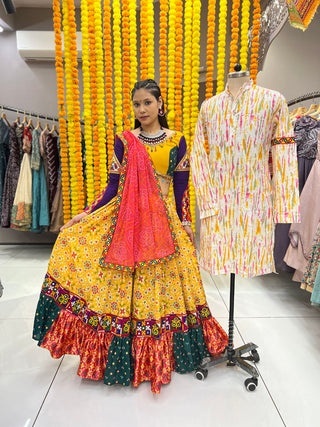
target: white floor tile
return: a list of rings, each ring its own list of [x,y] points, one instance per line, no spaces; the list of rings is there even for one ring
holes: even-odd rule
[[[288,427],[311,427],[320,425],[318,413],[316,409],[319,403],[320,365],[320,318],[295,318],[285,319],[238,319],[237,324],[244,339],[253,340],[259,347],[260,361],[257,366],[285,422]]]
[[[60,362],[52,359],[47,351],[40,349],[32,339],[32,331],[33,321],[22,319],[11,319],[6,321],[0,320],[0,341],[1,345],[0,362],[0,425],[6,427],[18,427],[31,426],[34,421],[56,372]]]

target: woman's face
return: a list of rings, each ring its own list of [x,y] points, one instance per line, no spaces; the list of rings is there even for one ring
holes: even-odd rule
[[[158,117],[159,108],[161,107],[162,101],[161,96],[158,101],[152,93],[145,89],[142,88],[135,91],[132,102],[133,102],[133,108],[136,119],[140,122],[142,127],[153,125],[156,121],[159,122]]]

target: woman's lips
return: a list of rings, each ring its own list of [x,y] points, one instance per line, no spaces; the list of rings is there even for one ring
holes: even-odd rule
[[[144,120],[148,118],[148,116],[142,116],[141,115],[140,120]]]

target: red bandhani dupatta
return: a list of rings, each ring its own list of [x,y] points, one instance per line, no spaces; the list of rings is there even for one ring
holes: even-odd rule
[[[168,211],[163,200],[158,180],[149,155],[142,143],[129,131],[125,131],[120,136],[124,146],[124,155],[122,163],[116,205],[116,211],[112,221],[112,225],[106,239],[106,243],[100,261],[101,266],[119,270],[132,271],[139,266],[157,264],[173,257],[178,250]]]

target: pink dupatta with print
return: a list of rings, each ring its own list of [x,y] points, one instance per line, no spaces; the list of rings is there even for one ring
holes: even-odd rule
[[[112,219],[112,225],[107,236],[106,242],[100,262],[101,266],[119,270],[132,271],[138,266],[157,264],[173,257],[178,250],[170,221],[170,217],[162,197],[160,187],[149,154],[141,142],[129,131],[125,131],[120,136],[124,146],[124,155],[121,168],[115,215]]]

